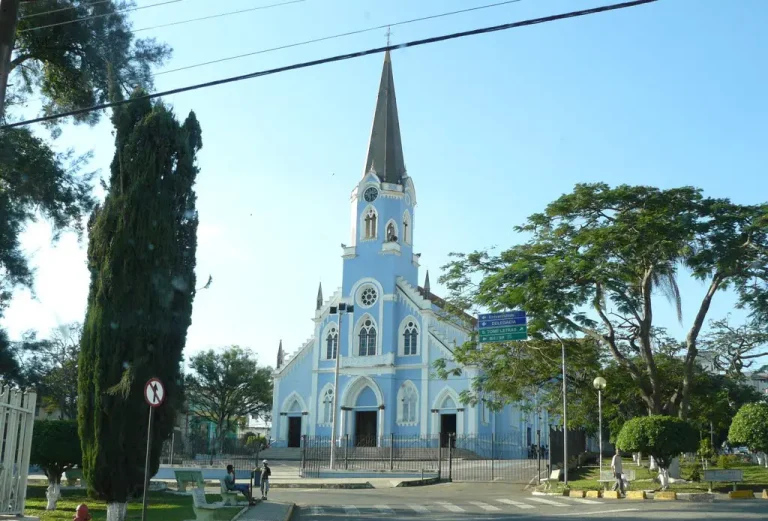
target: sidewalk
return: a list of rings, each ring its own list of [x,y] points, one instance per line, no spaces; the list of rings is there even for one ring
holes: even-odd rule
[[[249,508],[244,514],[237,518],[237,521],[289,521],[294,507],[294,503],[282,503],[270,501],[261,501],[255,506]]]

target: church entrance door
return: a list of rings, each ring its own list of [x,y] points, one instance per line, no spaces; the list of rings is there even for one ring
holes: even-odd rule
[[[356,411],[355,416],[355,446],[360,447],[374,447],[378,444],[376,443],[377,427],[377,411]]]
[[[288,417],[288,447],[293,448],[297,448],[301,446],[301,433],[302,419],[299,415],[298,417]]]
[[[441,414],[441,426],[440,435],[441,447],[446,448],[449,446],[449,442],[455,448],[455,438],[451,438],[456,434],[457,428],[457,416],[454,412],[453,414]]]

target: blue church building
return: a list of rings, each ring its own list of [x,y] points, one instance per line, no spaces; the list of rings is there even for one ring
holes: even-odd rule
[[[537,416],[511,404],[496,413],[488,409],[482,399],[474,406],[461,404],[460,392],[470,389],[472,379],[478,377],[478,368],[464,367],[461,376],[445,380],[432,377],[434,360],[451,357],[453,348],[467,341],[477,322],[472,316],[457,317],[444,312],[445,302],[431,292],[428,272],[419,286],[419,253],[414,253],[417,195],[414,181],[406,170],[402,146],[391,59],[387,51],[384,61],[365,166],[362,177],[351,192],[351,237],[348,245],[342,245],[343,271],[342,286],[325,300],[320,286],[315,307],[313,336],[287,358],[281,343],[274,378],[271,436],[275,447],[299,447],[302,435],[331,437],[334,412],[334,393],[338,392],[337,435],[367,445],[381,445],[390,435],[405,436],[472,435],[513,434],[521,449],[535,443]],[[334,388],[336,357],[340,357],[338,389]],[[542,437],[548,434],[546,414],[541,416]]]

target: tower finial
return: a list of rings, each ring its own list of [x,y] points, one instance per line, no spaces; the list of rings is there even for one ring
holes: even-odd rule
[[[390,45],[391,31],[391,26],[388,26],[387,29],[386,38],[387,36],[387,47],[391,46]]]
[[[425,293],[428,297],[430,293],[430,287],[429,272],[427,269],[424,285],[424,289]]]
[[[324,301],[322,291],[322,284],[320,283],[319,285],[316,303],[316,310],[320,310],[322,307]]]
[[[279,345],[279,347],[277,357],[277,369],[278,369],[283,365],[284,361],[284,353],[282,345],[282,340],[280,340]]]

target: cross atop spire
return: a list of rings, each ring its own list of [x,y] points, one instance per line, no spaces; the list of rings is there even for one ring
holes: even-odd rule
[[[390,53],[386,50],[371,134],[364,175],[373,170],[382,182],[397,184],[402,184],[406,173],[403,154]]]
[[[391,28],[389,25],[387,28],[386,38],[387,36],[387,47],[391,46],[390,45],[391,29]]]

